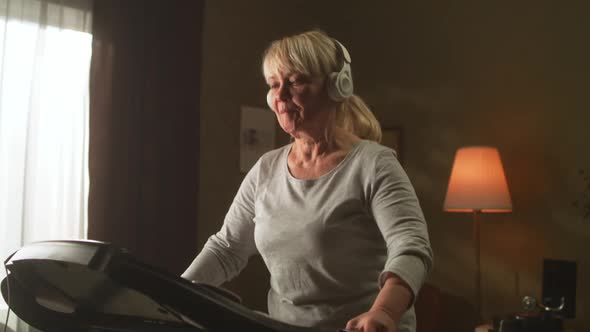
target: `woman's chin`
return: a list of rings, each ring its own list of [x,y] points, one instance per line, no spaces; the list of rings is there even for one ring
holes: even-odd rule
[[[295,121],[282,121],[279,123],[284,132],[290,135],[291,135],[296,131],[297,127]]]
[[[295,126],[281,126],[283,130],[285,133],[291,135],[289,136],[293,136],[296,131],[296,130]]]

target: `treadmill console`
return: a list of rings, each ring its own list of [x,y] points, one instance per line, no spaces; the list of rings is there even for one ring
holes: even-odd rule
[[[104,242],[90,241],[42,241],[25,246],[6,259],[5,264],[9,272],[2,282],[2,295],[13,312],[27,323],[44,332],[83,331],[209,331],[314,332],[320,330],[285,324],[253,311],[239,303],[239,299],[224,291],[211,286],[194,283],[146,264],[136,259],[125,250]]]

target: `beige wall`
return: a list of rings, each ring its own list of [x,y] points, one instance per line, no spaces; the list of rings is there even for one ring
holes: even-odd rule
[[[240,1],[216,0],[206,2],[204,29],[201,116],[201,161],[198,239],[200,248],[209,235],[217,230],[243,176],[239,171],[239,109],[241,105],[265,106],[265,86],[260,73],[260,56],[267,44],[275,38],[315,27],[322,28],[345,44],[351,53],[356,92],[370,104],[383,126],[401,126],[404,130],[404,165],[417,191],[428,222],[436,263],[429,280],[442,289],[473,301],[474,256],[471,239],[472,220],[470,215],[444,213],[441,209],[455,149],[462,146],[484,144],[498,147],[502,156],[514,204],[514,213],[482,215],[482,262],[483,310],[486,317],[518,310],[520,298],[526,294],[540,296],[543,257],[578,261],[578,320],[568,323],[577,328],[590,327],[590,305],[588,241],[590,237],[590,219],[583,220],[581,208],[575,208],[571,203],[584,192],[578,169],[583,168],[590,174],[590,154],[586,145],[590,138],[587,93],[590,72],[587,33],[590,27],[582,9],[556,2],[531,2],[527,5],[472,4],[468,0],[462,5],[422,5],[393,1]],[[242,294],[250,306],[264,308],[267,274],[258,258],[232,286]]]

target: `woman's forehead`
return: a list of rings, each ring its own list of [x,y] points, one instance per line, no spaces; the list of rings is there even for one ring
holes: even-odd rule
[[[264,69],[264,76],[268,78],[271,77],[280,77],[284,75],[293,71],[292,64],[286,63],[277,59],[273,59],[265,62]]]
[[[265,78],[268,78],[272,76],[281,77],[292,74],[297,73],[310,75],[308,68],[300,61],[295,60],[288,57],[279,56],[277,53],[273,56],[267,57],[264,62],[263,66],[263,70]]]
[[[265,73],[265,79],[270,80],[279,79],[291,76],[292,75],[297,73],[295,72],[284,69],[279,69]]]

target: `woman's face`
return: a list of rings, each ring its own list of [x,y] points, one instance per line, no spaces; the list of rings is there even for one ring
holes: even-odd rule
[[[282,129],[293,137],[297,137],[297,132],[306,132],[310,134],[312,130],[323,130],[327,124],[328,108],[333,105],[325,89],[325,79],[321,78],[313,77],[299,73],[276,73],[266,77],[266,81],[269,87],[269,91],[267,96],[269,105],[273,110]]]

